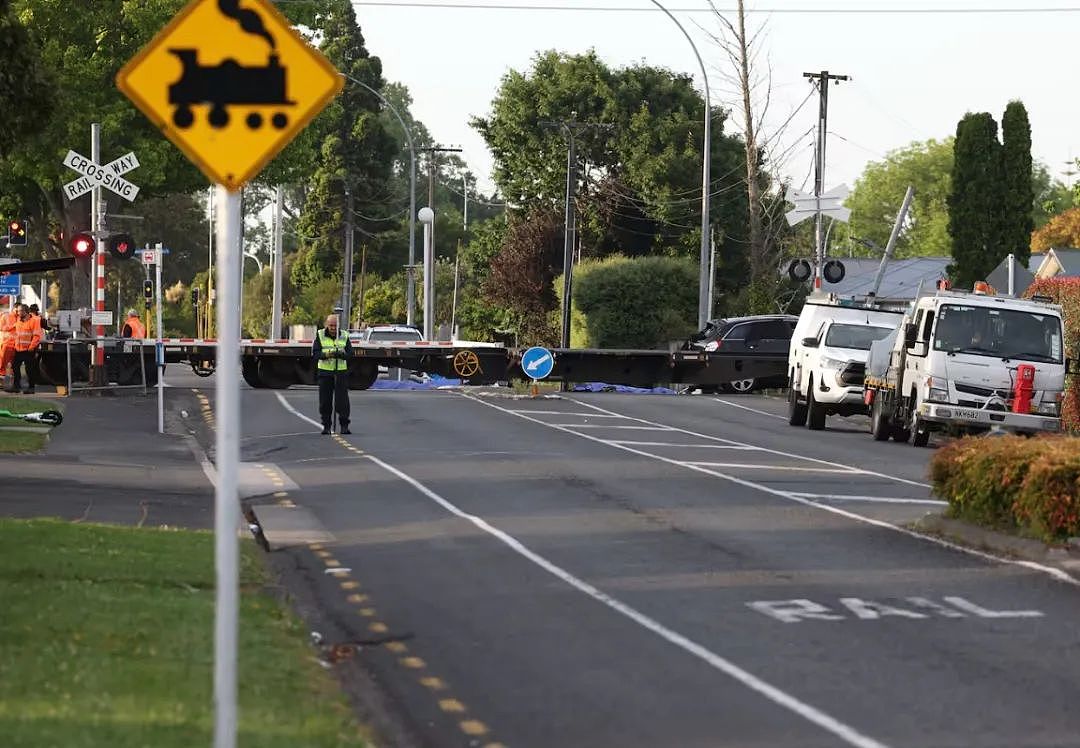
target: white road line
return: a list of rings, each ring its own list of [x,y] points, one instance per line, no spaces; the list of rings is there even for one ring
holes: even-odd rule
[[[679,448],[710,449],[718,449],[740,451],[761,451],[761,448],[751,446],[718,444],[702,444],[680,443],[640,441],[618,440],[611,440],[616,443],[637,446],[657,446]]]
[[[924,534],[884,521],[794,495],[793,493],[737,477],[712,469],[688,464],[672,459],[640,450],[612,441],[554,426],[529,416],[519,415],[513,411],[475,398],[469,398],[480,404],[535,423],[634,454],[723,479],[736,484],[873,526],[889,530],[914,538],[926,541],[948,549],[996,563],[1014,565],[1041,572],[1068,584],[1080,586],[1080,581],[1062,570],[1034,562],[1012,559],[973,549],[936,537]]]
[[[715,401],[736,408],[782,420],[787,420],[785,416],[780,415],[753,408],[726,400],[719,398],[711,398]]]
[[[658,431],[672,431],[676,429],[670,427],[651,425],[637,425],[627,426],[619,425],[615,426],[604,424],[586,424],[564,423],[552,423],[548,425],[568,428],[581,429],[593,428],[602,429],[635,430]]]
[[[614,415],[591,413],[580,413],[561,411],[529,410],[531,409],[519,409],[514,412],[533,415],[545,415],[575,417],[604,418],[612,418],[625,419],[629,417],[620,415]]]
[[[762,451],[773,454],[834,467],[850,469],[864,475],[868,475],[923,488],[930,488],[929,484],[847,465],[840,463],[805,456],[764,447],[756,447]],[[667,426],[667,429],[704,439],[744,446],[758,446],[675,427]],[[580,405],[606,413],[612,412],[597,406],[581,401],[575,401]],[[665,425],[644,419],[634,418],[634,420],[648,425],[659,426]]]
[[[690,466],[695,466],[725,468],[771,470],[828,473],[853,474],[859,474],[857,470],[817,467],[784,466],[774,465],[714,462],[685,461],[679,464]]]
[[[777,705],[787,709],[857,748],[887,748],[887,746],[756,676],[712,651],[604,592],[533,551],[511,535],[493,526],[481,517],[467,513],[420,482],[402,471],[368,453],[367,458],[386,471],[402,480],[450,513],[470,523],[499,540],[512,550],[570,586],[701,660]],[[275,393],[282,406],[294,415],[318,427],[320,424],[293,408],[280,393]],[[542,422],[528,416],[519,416],[538,423]],[[494,406],[509,413],[515,412]]]
[[[882,497],[859,495],[841,495],[792,492],[793,496],[810,499],[837,501],[855,501],[892,504],[921,504],[943,506],[947,506],[949,502],[931,499],[901,498],[895,497]]]

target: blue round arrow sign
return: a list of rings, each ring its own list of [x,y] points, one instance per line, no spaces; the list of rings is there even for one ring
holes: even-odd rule
[[[550,351],[542,347],[531,347],[522,354],[521,361],[521,366],[525,375],[535,380],[544,379],[550,375],[554,366],[554,357]]]

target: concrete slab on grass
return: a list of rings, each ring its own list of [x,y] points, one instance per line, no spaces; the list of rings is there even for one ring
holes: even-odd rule
[[[287,507],[276,505],[252,505],[252,509],[271,550],[314,543],[330,543],[335,541],[334,535],[328,531],[309,509],[301,507]]]

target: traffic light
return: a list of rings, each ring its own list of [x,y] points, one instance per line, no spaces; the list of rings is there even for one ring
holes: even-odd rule
[[[94,239],[89,233],[76,233],[70,239],[68,245],[69,251],[77,258],[87,258],[93,255],[96,248],[96,244]]]
[[[200,288],[196,286],[191,288],[191,302],[193,306],[197,309],[200,303]]]
[[[13,219],[8,222],[8,246],[27,246],[27,228],[26,221],[21,219]]]
[[[108,248],[111,255],[117,259],[122,260],[132,259],[136,253],[136,245],[133,239],[129,234],[123,233],[111,236],[108,243]]]
[[[842,262],[835,260],[830,260],[823,265],[822,274],[824,278],[828,283],[835,284],[841,282],[844,278],[846,274],[846,269]]]
[[[154,282],[150,279],[145,280],[143,285],[145,306],[148,310],[151,308],[154,297]]]

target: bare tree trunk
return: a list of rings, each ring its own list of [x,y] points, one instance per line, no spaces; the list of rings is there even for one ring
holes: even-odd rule
[[[744,4],[743,0],[738,0],[738,27],[737,38],[739,62],[739,79],[742,96],[743,112],[745,127],[744,138],[747,178],[749,244],[750,248],[749,258],[752,281],[756,281],[765,272],[771,272],[767,258],[762,233],[762,213],[759,159],[751,97],[751,90],[749,49],[746,34]]]

